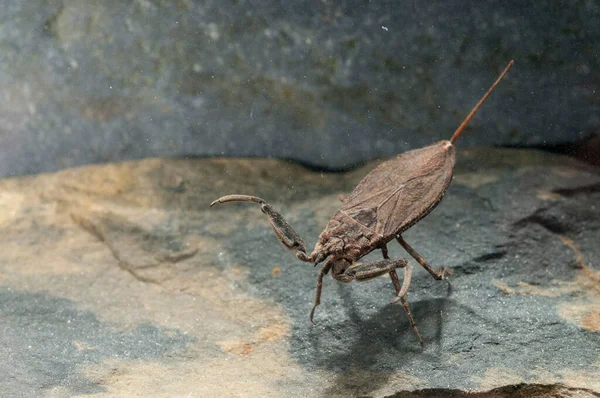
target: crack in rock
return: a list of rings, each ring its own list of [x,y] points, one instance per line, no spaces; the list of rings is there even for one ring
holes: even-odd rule
[[[164,272],[166,268],[194,257],[198,252],[198,248],[181,239],[186,234],[179,231],[178,225],[173,227],[168,222],[157,227],[140,225],[124,217],[108,212],[102,212],[102,214],[91,213],[84,215],[77,213],[72,213],[71,218],[80,228],[94,236],[109,249],[120,268],[126,271],[139,281],[157,284],[169,278],[169,272]]]

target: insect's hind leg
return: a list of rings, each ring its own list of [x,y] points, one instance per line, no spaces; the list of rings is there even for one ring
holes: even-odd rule
[[[405,267],[403,267],[404,273],[403,281],[401,286],[396,270],[395,269],[389,272],[390,277],[394,286],[396,293],[396,297],[392,300],[392,304],[396,303],[400,301],[407,315],[410,324],[418,339],[421,346],[425,344],[424,343],[417,326],[413,318],[409,307],[405,297],[411,282],[412,272],[412,266],[407,262]],[[387,246],[384,245],[381,249],[384,259],[389,259]]]
[[[452,274],[451,270],[441,267],[436,271],[431,267],[423,257],[418,253],[405,241],[401,235],[397,235],[396,239],[399,243],[419,264],[426,270],[437,280],[442,280],[446,276]]]

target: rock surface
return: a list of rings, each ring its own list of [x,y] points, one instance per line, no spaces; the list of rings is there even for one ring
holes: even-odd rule
[[[296,0],[209,0],[139,0],[134,2],[71,0],[4,0],[0,22],[0,176],[50,171],[83,164],[156,156],[255,156],[295,159],[325,168],[343,168],[447,138],[510,59],[516,59],[516,66],[472,124],[484,133],[465,135],[463,145],[546,145],[570,141],[600,126],[600,57],[600,5],[598,1],[556,2],[472,1],[449,4],[445,0],[413,1],[402,7],[394,0],[365,1],[347,0],[308,2]]]
[[[314,328],[308,321],[318,271],[281,248],[256,204],[225,204],[209,210],[208,204],[221,194],[248,193],[270,199],[311,246],[339,203],[339,194],[347,194],[374,164],[343,174],[317,173],[287,162],[257,159],[151,160],[68,169],[60,173],[0,180],[0,226],[4,234],[0,246],[0,378],[0,389],[5,396],[227,396],[391,396],[400,397],[461,396],[464,391],[479,391],[478,397],[510,397],[523,395],[592,397],[600,394],[600,222],[600,173],[569,158],[533,151],[473,149],[459,151],[454,181],[440,206],[403,236],[433,264],[448,266],[455,272],[447,281],[437,282],[416,265],[408,300],[427,345],[421,350],[401,307],[388,304],[394,291],[388,278],[344,285],[327,278]],[[390,245],[391,256],[408,256],[396,245]]]

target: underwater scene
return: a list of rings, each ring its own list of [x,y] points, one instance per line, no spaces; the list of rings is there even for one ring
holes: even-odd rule
[[[0,397],[600,397],[600,0],[563,1],[241,0],[3,0],[0,10],[0,277]]]

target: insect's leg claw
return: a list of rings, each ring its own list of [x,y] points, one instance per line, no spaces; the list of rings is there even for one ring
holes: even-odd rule
[[[451,269],[448,269],[442,266],[442,267],[439,268],[437,272],[440,277],[441,280],[445,279],[446,276],[451,276],[453,273]]]
[[[314,315],[317,307],[320,303],[320,293],[319,296],[315,302],[310,312],[310,316],[309,316],[311,324],[314,326],[317,324],[314,321]]]

